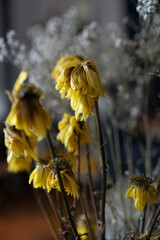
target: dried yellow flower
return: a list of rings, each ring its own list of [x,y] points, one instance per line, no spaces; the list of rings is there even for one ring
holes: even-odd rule
[[[6,123],[10,126],[14,126],[19,130],[23,130],[27,136],[32,136],[33,134],[37,136],[38,140],[42,140],[46,134],[46,131],[50,128],[51,124],[51,120],[50,117],[39,101],[39,99],[43,97],[42,92],[40,89],[33,85],[27,85],[23,84],[21,86],[16,94],[16,97],[12,105],[11,110],[6,120]]]
[[[157,200],[157,195],[158,191],[154,186],[150,186],[153,184],[154,180],[152,178],[146,177],[143,173],[141,176],[137,177],[131,177],[131,186],[128,190],[126,194],[126,198],[131,197],[132,197],[134,201],[135,207],[137,210],[142,211],[144,207],[147,203],[151,203],[152,202],[155,204]]]
[[[80,145],[85,144],[91,141],[91,139],[89,133],[89,129],[88,125],[84,122],[78,121],[75,117],[65,113],[62,119],[59,123],[58,125],[59,133],[57,136],[57,139],[61,141],[65,146],[69,152],[72,152],[77,150],[78,148],[78,144],[77,139],[78,135],[80,139]]]
[[[75,61],[73,56],[69,56],[73,58],[71,59],[73,60],[69,61],[66,56],[65,63],[65,64],[56,64],[62,68],[58,67],[58,74],[54,74],[55,77],[57,81],[56,89],[61,91],[60,92],[63,98],[65,93],[67,99],[68,97],[71,101],[71,106],[74,111],[75,111],[75,115],[76,119],[78,119],[82,121],[86,121],[89,116],[93,113],[93,110],[95,106],[95,101],[98,101],[99,97],[103,97],[107,95],[104,91],[103,88],[102,82],[99,74],[96,68],[96,63],[90,60],[83,61],[77,62],[75,56]],[[76,63],[76,64],[72,64],[72,61]],[[58,61],[61,62],[61,59]]]

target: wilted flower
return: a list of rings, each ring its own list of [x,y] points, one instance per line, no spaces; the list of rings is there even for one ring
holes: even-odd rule
[[[61,141],[65,146],[69,152],[72,152],[77,150],[78,148],[78,144],[77,139],[79,135],[80,141],[80,145],[90,142],[91,140],[89,133],[89,129],[88,125],[84,122],[78,121],[75,117],[65,113],[62,119],[59,123],[58,125],[59,133],[57,136],[57,139]]]
[[[51,124],[51,120],[47,112],[43,108],[39,101],[39,99],[43,97],[42,92],[41,90],[34,85],[29,84],[29,85],[24,84],[20,86],[19,87],[19,82],[16,86],[16,89],[15,86],[13,91],[15,96],[11,109],[11,110],[6,120],[6,123],[10,126],[14,126],[19,130],[23,130],[27,136],[31,136],[33,135],[37,136],[38,140],[39,140],[43,139],[46,134],[46,131],[50,128]]]
[[[21,171],[25,171],[29,172],[31,168],[32,160],[30,157],[20,157],[18,158],[14,156],[16,155],[11,154],[10,157],[10,161],[8,163],[8,171],[11,172],[16,173]]]
[[[61,176],[65,191],[67,192],[67,195],[70,195],[74,197],[79,198],[78,189],[79,188],[76,182],[75,176],[74,175],[72,171],[72,168],[69,161],[65,160],[60,160],[59,163],[58,163]],[[47,189],[49,193],[51,190],[52,189],[56,189],[59,191],[61,191],[58,179],[57,174],[55,170],[56,169],[52,169],[52,170],[49,174],[48,178],[47,179]]]
[[[41,188],[46,189],[46,185],[48,176],[51,170],[51,169],[46,166],[48,162],[49,161],[42,160],[41,159],[35,168],[30,175],[29,179],[29,183],[30,185],[33,180],[33,187],[36,188]]]
[[[76,55],[66,55],[68,56],[64,56],[61,58],[60,59],[57,63],[52,73],[52,77],[56,79],[57,79],[63,70],[71,67],[75,67],[80,66],[83,60],[84,60],[83,57]]]
[[[88,232],[88,230],[86,220],[84,215],[80,215],[80,216],[77,223],[77,230],[79,234],[83,234]],[[88,239],[88,235],[82,235],[81,238],[83,240]]]
[[[37,142],[34,136],[29,137],[25,135],[24,131],[18,130],[14,128],[16,127],[9,127],[8,124],[4,130],[5,138],[5,145],[7,148],[7,154],[8,170],[15,173],[21,171],[29,171],[31,167],[31,164],[33,159],[37,160]]]
[[[87,60],[85,61],[81,61],[77,66],[73,65],[75,64],[71,65],[72,62],[69,61],[69,68],[64,66],[57,79],[57,83],[56,88],[58,91],[60,88],[60,93],[63,94],[67,93],[66,97],[70,99],[71,99],[71,106],[74,111],[75,111],[75,115],[76,119],[80,119],[82,121],[86,121],[93,111],[95,105],[95,101],[98,101],[100,95],[101,96],[106,96],[106,94],[103,89],[102,82],[98,72],[96,68],[96,64],[92,61],[91,60]],[[66,66],[67,64],[67,59],[66,61]]]
[[[148,177],[146,177],[143,173],[141,176],[137,177],[130,177],[131,182],[131,186],[128,190],[126,194],[126,198],[131,197],[133,198],[135,204],[135,208],[140,211],[142,211],[146,204],[149,203],[153,202],[155,204],[157,200],[157,194],[158,190],[153,186],[150,185],[152,185],[154,181],[152,178]]]
[[[7,125],[5,129],[4,128],[5,140],[5,145],[8,149],[7,162],[10,162],[14,155],[15,158],[23,158],[27,157],[31,159],[37,160],[37,142],[34,136],[28,137],[26,136],[24,131],[20,130],[18,130],[14,127],[11,127]]]

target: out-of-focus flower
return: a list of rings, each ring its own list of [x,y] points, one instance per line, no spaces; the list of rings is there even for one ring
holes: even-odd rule
[[[57,136],[57,139],[61,141],[65,146],[69,152],[72,152],[77,150],[78,148],[78,144],[77,139],[79,135],[80,141],[80,145],[90,142],[91,140],[89,133],[89,129],[88,125],[84,122],[78,121],[75,117],[65,113],[62,119],[59,123],[58,125],[59,133]]]
[[[33,180],[33,187],[36,188],[41,188],[46,189],[47,185],[46,186],[48,176],[51,170],[50,168],[46,167],[46,164],[43,164],[42,159],[37,165],[35,169],[34,169],[30,175],[29,179],[29,183],[30,185]]]
[[[34,136],[28,137],[26,136],[24,131],[18,130],[14,128],[16,127],[11,127],[7,125],[5,129],[4,128],[5,140],[5,145],[8,149],[7,163],[8,162],[10,162],[14,155],[15,158],[18,158],[27,157],[31,159],[37,160],[37,142]]]
[[[147,240],[148,234],[148,232],[145,233],[138,237],[138,240]],[[152,234],[151,233],[151,238],[150,236],[149,240],[158,240],[160,236]]]
[[[103,88],[102,82],[99,74],[96,68],[96,64],[93,61],[89,60],[79,62],[77,65],[75,64],[72,65],[72,61],[66,60],[66,67],[62,64],[62,70],[60,73],[60,69],[58,69],[59,73],[54,75],[59,75],[57,79],[57,83],[56,88],[58,91],[60,88],[60,93],[64,95],[66,92],[66,98],[72,99],[71,100],[71,106],[74,111],[75,111],[75,115],[76,119],[80,119],[82,121],[86,121],[93,111],[95,105],[95,101],[99,101],[98,100],[101,95],[103,97],[107,95],[104,91]],[[69,58],[69,56],[65,58]],[[61,62],[61,58],[59,61]],[[68,66],[67,64],[68,61]]]
[[[6,120],[6,123],[10,126],[14,126],[19,130],[23,130],[27,136],[31,136],[34,135],[39,139],[37,140],[42,140],[46,134],[46,131],[50,128],[51,124],[51,120],[49,115],[43,107],[39,101],[39,99],[43,97],[42,92],[41,90],[34,85],[29,84],[29,85],[24,84],[20,86],[18,81],[13,91],[15,95],[16,93],[16,97],[14,100],[12,105],[11,110]]]
[[[67,192],[67,195],[70,195],[74,197],[79,198],[78,190],[79,186],[77,185],[75,177],[72,171],[72,168],[69,161],[65,160],[60,160],[59,163],[58,163],[61,176],[65,191]],[[61,191],[57,175],[55,171],[55,169],[53,169],[49,174],[48,178],[47,179],[47,189],[49,193],[51,190],[52,189],[56,189],[59,191]]]
[[[79,234],[83,234],[88,232],[88,230],[86,220],[84,215],[80,215],[80,216],[77,223],[77,230]],[[88,239],[88,235],[82,235],[81,238],[83,240]]]
[[[10,161],[8,163],[8,171],[11,172],[16,173],[21,171],[25,171],[29,172],[31,169],[32,159],[29,157],[20,157],[18,158],[14,156],[16,155],[10,154]]]
[[[18,130],[13,127],[9,127],[8,124],[4,130],[5,138],[5,145],[7,148],[7,154],[8,170],[15,173],[21,171],[29,171],[31,167],[32,159],[37,160],[37,142],[34,136],[28,137],[25,135],[24,131]]]
[[[152,178],[148,177],[146,177],[143,173],[141,176],[137,177],[130,177],[131,182],[131,186],[128,190],[126,194],[126,198],[131,197],[132,197],[134,201],[135,207],[137,210],[142,211],[146,204],[149,203],[153,202],[155,204],[157,200],[157,195],[158,191],[154,186],[150,186],[152,185],[154,181]]]
[[[22,83],[26,80],[28,75],[27,72],[23,71],[21,71],[14,85],[12,92],[11,92],[7,90],[6,93],[8,96],[11,102],[13,102],[15,99],[21,87]]]

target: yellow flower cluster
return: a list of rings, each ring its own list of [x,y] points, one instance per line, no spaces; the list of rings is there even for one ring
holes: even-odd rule
[[[69,152],[72,152],[77,150],[78,148],[78,144],[77,139],[79,135],[80,141],[80,145],[87,143],[89,143],[91,140],[89,133],[89,129],[88,125],[84,122],[78,121],[75,117],[65,113],[62,119],[58,124],[59,134],[57,135],[57,139],[61,141],[65,146]]]
[[[66,98],[69,98],[71,101],[71,108],[75,111],[75,115],[76,119],[78,119],[82,121],[86,121],[88,117],[92,114],[95,105],[95,101],[99,101],[98,100],[101,95],[103,97],[107,95],[104,91],[101,79],[99,74],[96,68],[96,64],[90,60],[84,60],[82,58],[75,56],[66,56],[59,60],[51,76],[56,79],[57,83],[56,88],[58,91],[60,88],[60,93],[62,94],[62,98],[66,93]]]
[[[32,159],[33,159],[37,160],[37,142],[34,136],[28,137],[25,135],[24,131],[15,129],[15,127],[9,127],[8,124],[4,130],[5,138],[5,146],[7,147],[8,151],[7,158],[8,166],[8,170],[12,172],[25,171],[29,171],[31,166],[31,163]]]
[[[146,204],[149,203],[153,202],[155,204],[157,200],[157,196],[158,190],[153,186],[150,185],[155,181],[148,177],[146,177],[143,173],[141,176],[137,177],[131,177],[131,186],[128,190],[126,194],[126,198],[131,197],[132,197],[134,201],[135,207],[137,210],[142,211]]]
[[[36,188],[40,188],[47,189],[48,192],[52,191],[50,190],[52,189],[56,189],[59,191],[61,191],[57,175],[55,171],[53,161],[51,160],[48,162],[43,161],[41,160],[37,165],[35,169],[32,172],[29,179],[29,182],[30,184],[33,180],[33,187]],[[60,172],[62,180],[65,190],[67,194],[78,198],[79,196],[78,192],[78,188],[79,188],[76,182],[75,177],[72,171],[71,165],[70,165],[69,161],[64,160],[60,160],[59,165]]]

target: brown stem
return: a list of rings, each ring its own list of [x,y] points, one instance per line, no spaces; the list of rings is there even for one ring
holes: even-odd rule
[[[62,196],[64,203],[65,208],[68,216],[68,219],[70,223],[72,230],[76,239],[77,240],[81,239],[80,238],[80,235],[78,233],[73,220],[72,217],[68,203],[66,194],[62,180],[60,172],[58,165],[58,159],[56,156],[55,161],[55,166],[56,170],[59,183],[62,195]]]
[[[54,149],[50,135],[49,131],[47,131],[47,135],[46,136],[47,142],[51,152],[53,159],[57,158],[56,157],[55,149]]]
[[[142,215],[140,218],[140,234],[143,234],[145,225],[145,220],[147,207],[146,205],[143,210]]]
[[[88,175],[89,184],[89,188],[90,194],[92,201],[95,214],[96,218],[96,222],[98,222],[98,213],[96,204],[95,199],[93,192],[94,192],[93,185],[92,175],[91,171],[90,160],[90,155],[89,148],[88,144],[86,145],[87,159]]]
[[[47,134],[47,139],[50,150],[52,154],[53,159],[54,157],[56,171],[60,187],[61,191],[64,204],[68,217],[68,219],[70,223],[73,233],[76,239],[76,240],[80,240],[80,235],[78,233],[73,220],[72,217],[69,206],[67,199],[66,193],[64,187],[61,176],[60,171],[58,166],[58,162],[59,160],[57,156],[56,155],[52,142],[52,140],[51,140],[49,132]]]
[[[105,153],[103,139],[102,129],[100,117],[98,103],[99,102],[95,101],[96,115],[97,120],[97,124],[99,136],[100,147],[102,160],[102,164],[103,168],[102,169],[103,173],[102,178],[102,201],[100,217],[101,222],[102,226],[102,229],[101,240],[104,240],[105,238],[105,206],[106,193],[107,179],[106,168]]]
[[[149,240],[152,232],[157,219],[159,217],[160,213],[160,203],[159,205],[152,220],[151,224],[149,228],[148,233],[146,240]]]
[[[51,232],[53,236],[53,238],[54,240],[58,240],[59,239],[57,235],[57,231],[54,227],[51,217],[46,207],[46,205],[45,205],[41,195],[39,191],[40,190],[35,190],[34,193],[35,191],[35,195],[38,203],[43,213],[50,228]]]
[[[52,198],[50,194],[50,192],[49,194],[46,190],[46,194],[52,209],[54,214],[56,218],[56,222],[57,220],[61,226],[61,227],[63,231],[63,225],[61,219],[58,214],[56,207]]]

